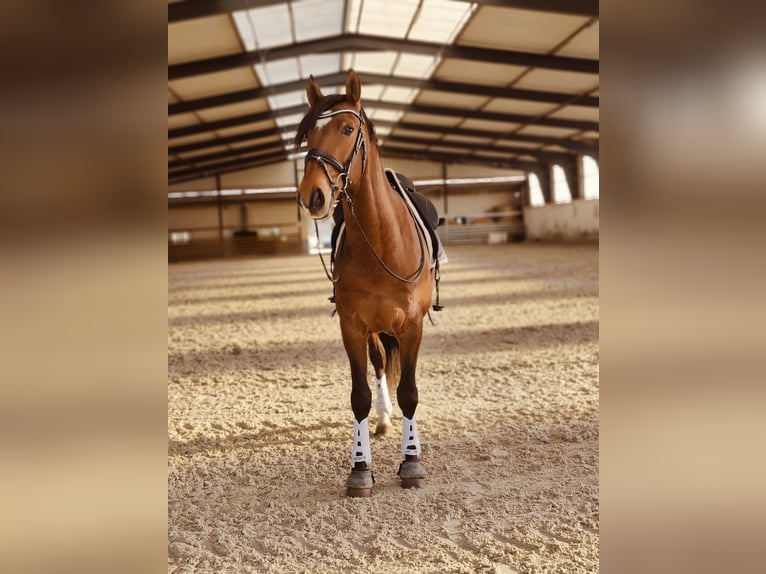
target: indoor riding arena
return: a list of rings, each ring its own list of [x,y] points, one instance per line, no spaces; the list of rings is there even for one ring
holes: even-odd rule
[[[375,0],[185,0],[168,4],[168,573],[590,573],[599,571],[599,351],[598,2],[413,0],[393,3]],[[393,432],[377,436],[376,375],[371,362],[366,372],[372,399],[368,432],[360,444],[352,402],[352,370],[341,333],[343,281],[371,274],[346,262],[332,265],[333,202],[346,211],[344,243],[353,257],[377,255],[382,271],[406,236],[389,232],[374,236],[371,197],[401,197],[389,186],[364,195],[379,156],[383,166],[406,176],[438,213],[437,236],[447,258],[424,269],[434,281],[430,312],[424,317],[416,371],[418,457],[428,474],[414,488],[403,488],[398,472],[405,459],[404,415],[396,393],[391,394]],[[345,94],[346,98],[309,130],[309,140],[294,142],[300,124],[313,105],[310,75],[323,94]],[[357,448],[368,434],[373,486],[358,497],[346,484],[359,463]],[[316,172],[328,174],[328,184],[302,183]],[[375,309],[388,299],[373,292],[365,305]],[[355,233],[372,238],[367,244],[353,244]],[[320,186],[329,190],[330,203],[318,196]],[[327,141],[340,142],[334,157]]]

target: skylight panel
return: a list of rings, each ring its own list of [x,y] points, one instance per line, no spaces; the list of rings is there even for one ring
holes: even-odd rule
[[[358,27],[361,7],[362,0],[352,0],[349,6],[345,32],[349,33],[353,33],[358,31]]]
[[[360,52],[355,54],[352,65],[355,71],[386,75],[390,74],[397,58],[397,52],[393,51],[372,51],[368,52]]]
[[[417,89],[411,88],[392,86],[387,86],[383,94],[379,99],[384,99],[387,101],[393,101],[399,103],[411,103],[417,95],[418,91]]]
[[[363,34],[400,38],[404,38],[406,34],[413,16],[418,6],[418,0],[399,0],[395,2],[388,0],[365,0],[362,4],[362,10],[358,27],[351,30]]]
[[[303,114],[297,113],[298,114],[293,114],[282,116],[277,117],[276,120],[277,125],[281,127],[287,126],[294,125],[298,124],[303,118]],[[291,140],[294,135],[287,134]],[[282,134],[284,139],[284,134]]]
[[[403,111],[391,110],[372,107],[364,108],[369,117],[374,121],[385,121],[394,123],[399,121],[403,114]]]
[[[293,40],[289,14],[287,4],[276,4],[274,5],[234,12],[232,16],[243,43],[248,51],[259,50],[280,45],[290,44]]]
[[[410,32],[408,39],[448,44],[452,42],[468,20],[476,6],[471,3],[446,0],[424,0],[421,10]]]
[[[385,86],[378,84],[366,84],[362,86],[362,98],[363,102],[367,102],[372,101],[381,100],[382,96]]]
[[[342,34],[343,14],[344,1],[340,0],[306,0],[299,2],[293,2],[292,7],[295,24],[296,41],[300,42],[323,37],[338,35]]]
[[[339,54],[334,54],[318,54],[304,55],[299,57],[301,74],[303,79],[307,79],[310,75],[319,76],[337,73],[340,71],[340,59]]]
[[[344,52],[342,58],[342,69],[344,70],[355,69],[355,64],[354,66],[355,58],[356,54],[352,52]]]
[[[281,94],[272,95],[268,97],[269,105],[272,110],[275,110],[292,107],[306,102],[305,92],[301,91],[294,91]]]
[[[434,56],[406,53],[402,53],[394,70],[394,74],[398,76],[418,78],[426,78],[430,76],[436,65],[438,57]]]
[[[277,60],[263,64],[255,64],[255,69],[261,84],[265,86],[284,83],[299,80],[301,76],[298,65],[298,60],[295,58],[287,58],[285,59]]]

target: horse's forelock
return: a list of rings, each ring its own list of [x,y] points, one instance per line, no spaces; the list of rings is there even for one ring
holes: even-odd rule
[[[294,142],[294,146],[296,150],[301,146],[309,131],[315,126],[320,114],[340,103],[348,100],[345,94],[329,94],[321,98],[307,113],[299,124]],[[375,129],[373,124],[363,109],[362,112],[365,122],[368,128],[368,134],[372,142],[377,143]]]

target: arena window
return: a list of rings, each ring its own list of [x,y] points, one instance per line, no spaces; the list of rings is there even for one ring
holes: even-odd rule
[[[530,173],[528,178],[529,184],[529,202],[531,206],[544,206],[545,202],[539,180],[536,174]]]
[[[599,168],[597,163],[592,157],[585,155],[582,159],[583,189],[585,199],[595,199],[599,198]]]

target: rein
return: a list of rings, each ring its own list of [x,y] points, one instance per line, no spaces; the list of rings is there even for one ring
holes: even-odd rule
[[[354,208],[348,193],[344,191],[343,196],[346,200],[349,206],[351,214],[361,235],[368,247],[379,263],[387,273],[396,279],[404,283],[411,284],[417,281],[423,271],[425,263],[425,258],[424,239],[418,225],[414,225],[418,237],[418,241],[420,249],[420,263],[418,268],[411,279],[401,276],[388,267],[382,259],[377,253],[364,232],[356,216]]]
[[[328,279],[334,284],[339,280],[340,275],[339,271],[336,275],[335,270],[334,261],[331,259],[330,269],[329,270],[322,255],[320,248],[319,250],[320,240],[319,231],[318,227],[317,220],[314,220],[314,223],[317,240],[317,251],[324,269],[326,275]]]
[[[344,166],[336,158],[324,151],[314,147],[308,151],[305,160],[306,165],[311,160],[317,161],[323,169],[333,193],[334,201],[329,204],[328,213],[340,199],[345,199],[353,219],[362,237],[370,250],[384,270],[390,275],[401,282],[409,284],[416,282],[422,273],[425,263],[424,236],[416,223],[415,226],[416,232],[420,249],[420,263],[418,268],[411,278],[403,277],[392,270],[377,253],[362,228],[357,218],[352,200],[348,192],[348,186],[352,183],[349,174],[352,163],[361,149],[362,153],[362,169],[360,177],[364,175],[366,165],[367,151],[363,130],[365,124],[364,115],[353,110],[345,109],[321,113],[317,119],[325,119],[345,112],[354,115],[360,122],[359,129],[353,151]],[[336,276],[333,262],[329,271],[320,251],[320,259],[329,280],[336,284],[339,278],[339,272]],[[338,171],[338,175],[333,179],[326,164],[328,164]],[[318,241],[319,237],[318,225],[315,219],[315,228]],[[343,185],[338,184],[343,179]]]

